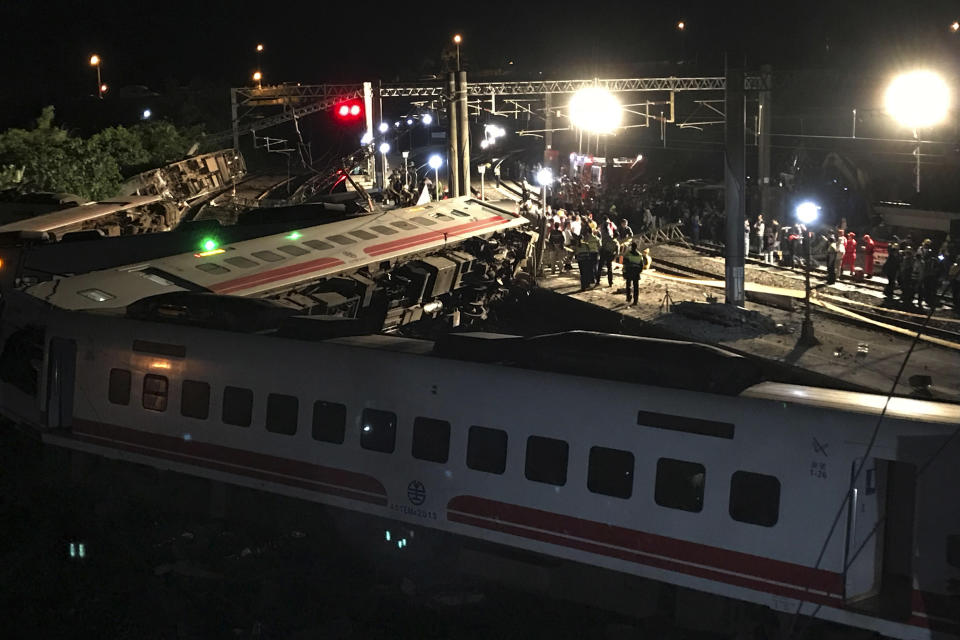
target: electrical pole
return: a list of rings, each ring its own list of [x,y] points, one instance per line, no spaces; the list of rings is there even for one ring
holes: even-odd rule
[[[458,71],[459,85],[457,89],[458,106],[459,160],[461,172],[460,185],[460,195],[468,196],[472,195],[471,188],[470,145],[469,117],[467,97],[468,92],[466,71]]]
[[[725,300],[728,305],[742,307],[745,302],[744,273],[745,263],[745,252],[744,223],[746,219],[745,210],[745,152],[744,147],[745,115],[744,73],[737,58],[738,68],[730,68],[730,61],[728,57],[726,68],[725,121],[725,193],[726,202],[725,287]]]
[[[458,154],[459,139],[458,130],[457,101],[457,76],[456,72],[450,72],[448,76],[447,88],[448,142],[448,184],[451,198],[460,196],[459,177],[460,172]]]

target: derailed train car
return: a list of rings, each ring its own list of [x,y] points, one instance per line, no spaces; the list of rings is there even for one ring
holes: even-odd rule
[[[435,343],[388,335],[330,337],[335,331],[302,328],[339,316],[398,328],[414,318],[482,307],[521,265],[532,241],[519,217],[487,204],[464,199],[301,231],[204,250],[139,265],[81,275],[10,292],[0,326],[0,411],[51,445],[325,504],[338,521],[350,521],[352,537],[454,568],[472,559],[491,577],[524,574],[545,585],[578,583],[622,610],[640,615],[668,600],[677,608],[703,594],[727,604],[745,622],[758,610],[805,615],[904,639],[959,638],[957,584],[960,579],[960,514],[957,504],[960,408],[954,405],[804,386],[763,379],[755,362],[722,350],[698,344],[580,333],[526,339],[486,334],[453,335]]]

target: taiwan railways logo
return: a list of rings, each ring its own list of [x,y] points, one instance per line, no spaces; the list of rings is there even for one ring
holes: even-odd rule
[[[422,482],[415,480],[409,483],[407,489],[407,495],[410,503],[416,506],[422,505],[426,499],[426,491]]]

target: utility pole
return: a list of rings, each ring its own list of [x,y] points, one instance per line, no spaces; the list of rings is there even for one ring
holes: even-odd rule
[[[459,142],[457,108],[457,75],[454,71],[448,74],[447,91],[448,141],[448,184],[451,198],[460,196],[459,181],[460,173],[458,153]]]
[[[553,147],[553,104],[552,93],[546,93],[544,97],[545,101],[545,130],[544,135],[545,149],[550,151]]]
[[[470,143],[469,118],[467,95],[468,97],[467,72],[462,70],[458,72],[459,84],[457,91],[458,105],[459,161],[461,172],[461,177],[459,187],[460,194],[466,196],[472,195],[471,188]]]
[[[780,211],[774,211],[774,205],[771,170],[771,152],[770,139],[772,120],[772,74],[770,65],[762,65],[760,73],[759,109],[758,117],[759,131],[758,158],[758,183],[761,199],[761,212],[765,216],[765,220],[768,224]]]
[[[729,56],[726,67],[725,117],[725,192],[726,200],[725,289],[725,300],[728,305],[742,307],[745,302],[744,273],[745,263],[745,240],[744,236],[745,206],[745,152],[744,148],[745,114],[744,76],[740,58],[736,60],[737,68],[731,68]]]
[[[235,152],[239,150],[239,128],[238,117],[237,90],[234,88],[230,88],[231,110],[232,134],[233,146]]]

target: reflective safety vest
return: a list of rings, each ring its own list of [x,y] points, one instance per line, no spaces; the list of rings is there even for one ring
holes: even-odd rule
[[[643,254],[629,252],[624,255],[625,267],[637,271],[641,270],[645,265]]]
[[[587,234],[583,240],[583,244],[587,246],[589,252],[594,253],[599,252],[600,245],[599,241],[596,237],[591,234]]]
[[[619,243],[613,238],[608,236],[604,238],[602,244],[602,248],[610,254],[615,256],[619,250]]]

